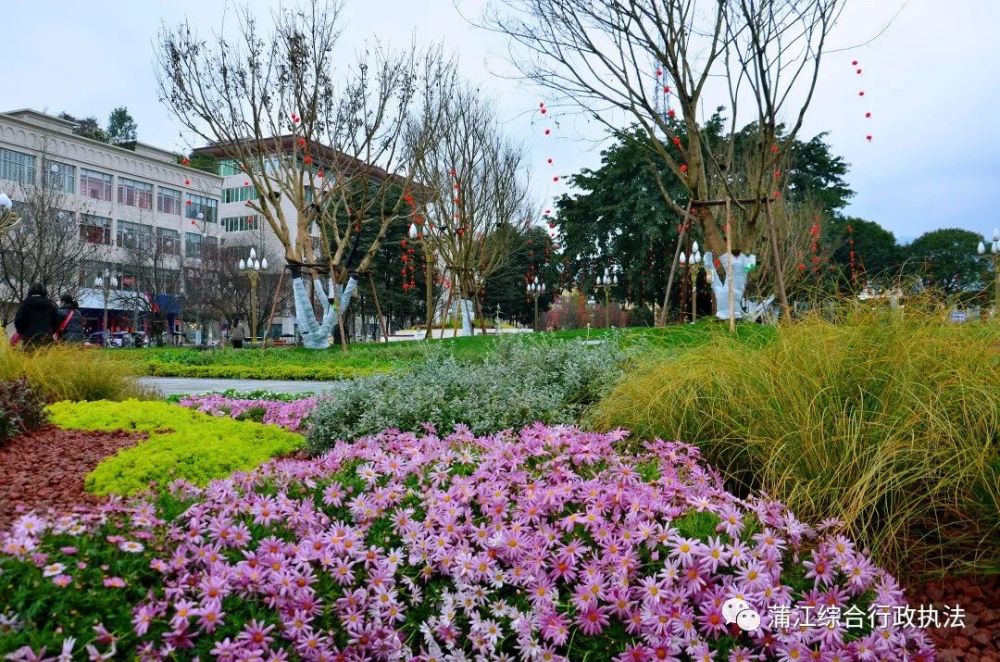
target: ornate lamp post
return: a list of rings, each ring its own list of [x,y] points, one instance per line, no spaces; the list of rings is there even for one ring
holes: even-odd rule
[[[988,248],[983,242],[979,242],[977,249],[978,254],[982,256],[988,253],[993,266],[994,274],[994,291],[993,314],[994,318],[1000,317],[1000,229],[995,228],[992,235],[992,241]]]
[[[13,201],[4,193],[0,193],[0,233],[4,233],[14,228],[21,220],[19,214],[13,211]]]
[[[539,312],[538,307],[538,301],[540,296],[545,293],[545,284],[543,283],[539,284],[539,280],[537,276],[535,276],[533,281],[527,285],[527,291],[528,295],[534,298],[534,323],[533,330],[537,333],[539,329],[538,324],[538,316]]]
[[[251,247],[247,259],[240,259],[238,266],[239,270],[247,276],[251,289],[250,297],[251,329],[251,347],[255,346],[257,339],[256,335],[257,331],[257,291],[259,284],[260,271],[267,269],[268,264],[266,258],[258,261],[255,248]]]
[[[603,276],[598,276],[597,281],[597,287],[604,289],[605,309],[605,317],[606,327],[610,329],[610,303],[609,292],[611,287],[618,285],[617,273],[610,273],[606,269]]]
[[[95,277],[95,286],[103,290],[103,324],[102,329],[104,333],[104,344],[109,343],[108,328],[109,306],[109,290],[112,286],[117,289],[118,285],[118,280],[115,276],[111,275],[109,268],[105,268],[103,274]]]
[[[692,286],[691,318],[693,324],[697,318],[697,272],[702,260],[702,256],[697,242],[693,242],[690,253],[681,252],[679,259],[681,268],[689,270]]]

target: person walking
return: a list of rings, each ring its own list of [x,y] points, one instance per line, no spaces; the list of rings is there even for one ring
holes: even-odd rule
[[[47,289],[41,283],[34,283],[29,287],[28,295],[21,303],[16,311],[14,323],[19,341],[27,347],[44,345],[53,342],[53,337],[59,325],[60,321],[56,306],[48,297]]]
[[[85,340],[85,336],[82,317],[79,311],[79,305],[70,295],[64,293],[60,298],[60,305],[58,309],[59,320],[59,324],[57,328],[57,340],[68,343],[83,343]]]

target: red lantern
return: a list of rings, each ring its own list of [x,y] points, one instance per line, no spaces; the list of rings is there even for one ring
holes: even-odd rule
[[[294,113],[293,112],[290,116],[293,123],[298,123],[300,119],[298,115]]]
[[[547,109],[543,108],[541,108],[540,113],[544,115],[545,114],[547,113]]]
[[[550,135],[551,131],[551,130],[547,128],[547,129],[544,130],[544,135]]]
[[[676,115],[676,113],[674,109],[669,109],[667,114],[669,118],[673,119]]]
[[[866,118],[871,118],[872,114],[871,112],[866,112],[865,115]]]
[[[545,209],[544,215],[547,216],[551,214],[551,210],[547,209],[546,211]]]
[[[773,191],[772,196],[775,200],[776,199],[780,198],[780,192],[778,191]]]
[[[249,181],[244,181],[243,186],[245,187],[249,187],[250,183]]]
[[[858,95],[862,97],[865,95],[865,92],[862,90],[858,92]]]
[[[862,69],[860,68],[859,67],[856,71],[856,72],[859,76],[862,72]]]
[[[191,182],[189,179],[185,179],[184,185],[189,186]]]
[[[321,178],[324,177],[324,171],[323,169],[319,169],[317,173],[317,177]]]
[[[190,164],[190,160],[186,157],[185,157],[181,160],[181,164],[184,166],[189,166]]]
[[[871,142],[873,140],[873,136],[870,134],[869,133],[866,137],[867,141]]]
[[[553,182],[557,182],[559,181],[559,177],[558,176],[554,176],[553,178]]]
[[[771,153],[777,153],[779,148],[778,147],[777,145],[772,145],[770,149]]]
[[[663,86],[663,91],[665,94],[669,94],[670,92],[670,87],[666,85]]]
[[[540,108],[544,108],[544,102],[540,102],[539,105]]]
[[[675,136],[672,140],[673,144],[677,147],[679,148],[681,145],[681,140],[680,138]]]
[[[457,173],[455,169],[453,167],[450,171],[450,176],[452,177],[456,177],[457,175]]]
[[[298,137],[298,143],[299,147],[305,147],[306,143],[306,141],[304,137],[300,137],[299,139]]]
[[[547,161],[548,164],[551,165],[553,164],[553,160],[552,158],[548,158]]]
[[[781,170],[775,170],[774,174],[774,178],[777,179],[781,177]]]
[[[311,165],[313,162],[312,156],[306,155],[303,159],[303,163],[307,165]]]
[[[858,65],[858,61],[856,60],[852,60],[852,66],[856,66]]]
[[[688,172],[688,168],[687,164],[680,164],[679,169],[681,173],[686,173]]]
[[[656,76],[658,77],[662,76],[662,70],[663,69],[657,68],[656,72]]]

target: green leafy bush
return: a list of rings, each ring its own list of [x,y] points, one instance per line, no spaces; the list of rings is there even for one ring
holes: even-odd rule
[[[12,381],[0,381],[0,443],[19,434],[37,429],[43,425],[47,419],[44,400],[25,378]]]
[[[162,484],[181,478],[200,485],[238,471],[250,470],[271,458],[292,453],[302,446],[302,437],[274,426],[211,416],[186,408],[161,402],[126,401],[121,403],[107,402],[76,403],[59,402],[49,406],[52,422],[64,428],[107,431],[122,430],[148,433],[148,439],[103,461],[86,478],[86,490],[96,494],[134,494],[147,488],[152,481]]]
[[[338,440],[350,440],[385,429],[415,431],[428,422],[444,433],[461,423],[477,434],[487,434],[540,421],[548,424],[573,422],[583,408],[597,400],[621,374],[621,364],[629,354],[618,335],[590,346],[584,341],[504,338],[476,364],[463,363],[446,352],[431,353],[425,360],[406,372],[376,375],[347,383],[332,396],[321,400],[309,420],[307,446],[312,453],[319,453],[329,448]]]
[[[672,360],[652,360],[633,369],[591,413],[588,423],[601,430],[628,428],[640,438],[686,439],[698,444],[712,463],[723,470],[739,491],[762,490],[785,502],[802,516],[815,521],[834,516],[844,522],[850,535],[871,549],[879,561],[899,571],[921,572],[961,566],[967,569],[1000,571],[1000,325],[954,325],[934,317],[914,314],[908,305],[905,317],[870,311],[839,312],[839,324],[813,318],[780,329],[777,339],[756,349],[724,339],[691,350]]]

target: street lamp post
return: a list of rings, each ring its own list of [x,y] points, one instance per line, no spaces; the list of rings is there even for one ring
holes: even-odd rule
[[[618,285],[617,273],[610,273],[606,270],[602,276],[598,276],[597,281],[597,287],[604,289],[605,307],[605,317],[606,327],[610,328],[611,324],[610,319],[610,296],[609,292],[611,287]]]
[[[257,292],[259,284],[260,271],[267,269],[268,264],[266,258],[258,261],[255,248],[251,247],[247,259],[240,259],[238,266],[239,270],[247,276],[251,288],[250,297],[251,337],[251,347],[255,346],[257,341]]]
[[[111,287],[118,288],[118,281],[116,277],[111,275],[109,268],[105,268],[103,274],[95,277],[95,286],[103,290],[103,324],[102,328],[104,335],[104,343],[107,344],[109,339],[108,333],[109,311],[109,291]]]
[[[994,276],[994,291],[993,314],[994,318],[1000,318],[1000,229],[995,228],[993,232],[991,244],[987,247],[983,242],[979,242],[977,249],[978,255],[984,255],[988,253],[993,266]]]
[[[692,285],[691,319],[693,324],[697,318],[697,271],[702,260],[702,256],[697,242],[693,242],[690,253],[681,252],[679,259],[680,265],[682,269],[688,269]]]
[[[539,328],[538,323],[539,308],[538,301],[540,296],[545,293],[545,283],[540,284],[537,276],[535,276],[533,281],[528,284],[527,289],[528,295],[534,298],[534,324],[533,328],[534,332],[538,332]]]

